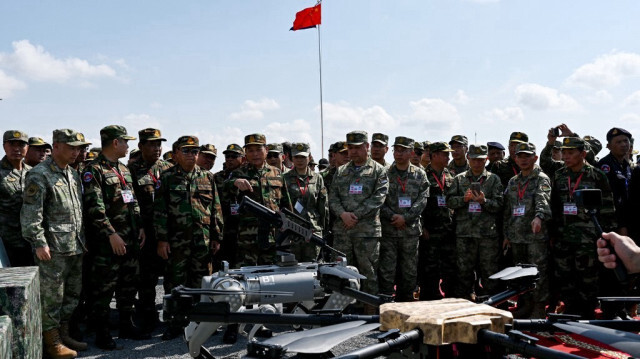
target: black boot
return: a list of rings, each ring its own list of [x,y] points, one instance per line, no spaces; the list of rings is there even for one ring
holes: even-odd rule
[[[152,333],[159,324],[160,323],[158,313],[156,310],[146,310],[142,312],[142,330],[146,332],[147,333]]]
[[[96,328],[96,334],[95,345],[99,348],[105,350],[113,350],[116,348],[116,344],[111,335],[108,327],[103,326],[103,327]]]
[[[237,341],[239,329],[239,325],[237,324],[229,324],[223,336],[223,343],[230,344],[235,344]]]
[[[133,319],[132,312],[120,312],[119,325],[119,339],[126,339],[141,340],[150,339],[151,335],[148,333],[143,331],[134,324]]]

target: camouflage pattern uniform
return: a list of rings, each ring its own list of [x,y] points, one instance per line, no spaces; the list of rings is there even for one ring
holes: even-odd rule
[[[323,230],[328,224],[328,212],[327,191],[321,176],[307,168],[305,175],[298,174],[296,167],[284,174],[284,180],[288,190],[295,213],[306,219],[311,223],[314,233],[322,236]],[[315,244],[302,241],[294,242],[291,248],[291,253],[293,253],[298,261],[303,262],[315,261],[319,253],[319,248]],[[309,145],[302,143],[294,143],[292,146],[292,156],[309,156]]]
[[[107,323],[110,303],[115,291],[118,310],[128,316],[132,312],[136,293],[139,272],[138,259],[140,248],[139,230],[142,226],[139,206],[133,192],[133,179],[127,167],[119,161],[112,162],[101,153],[89,163],[82,176],[84,187],[84,207],[86,224],[92,236],[87,238],[87,245],[92,253],[91,274],[92,281],[88,296],[91,308],[90,319],[99,325]],[[109,126],[101,129],[101,138],[106,139],[113,138],[136,139],[126,135],[126,130],[120,126]],[[114,254],[108,237],[114,233],[118,234],[126,244],[126,254],[121,256]],[[133,202],[125,203],[125,197],[133,196]]]
[[[25,188],[25,177],[31,167],[22,161],[22,170],[19,171],[13,168],[5,155],[0,162],[0,235],[12,267],[23,266],[30,266],[34,265],[33,255],[31,247],[27,241],[22,237],[20,222],[20,211],[23,201],[23,192]],[[3,139],[3,143],[9,141],[20,141],[28,143],[28,136],[24,132],[11,130],[4,133]]]
[[[574,172],[565,166],[556,172],[552,192],[552,205],[553,219],[556,225],[551,237],[555,239],[553,251],[555,266],[555,283],[553,287],[559,291],[560,298],[565,304],[565,313],[580,314],[586,319],[593,318],[599,292],[598,283],[598,263],[596,250],[594,243],[599,235],[590,217],[586,212],[584,207],[577,204],[572,194],[574,190],[589,188],[602,190],[602,201],[603,205],[600,209],[598,218],[602,229],[606,232],[616,229],[615,213],[612,192],[605,174],[600,170],[586,164],[578,172]],[[585,141],[576,137],[565,137],[562,148],[583,148]]]
[[[480,279],[485,293],[493,295],[497,285],[487,278],[498,271],[498,264],[499,248],[497,238],[496,218],[502,214],[503,196],[503,189],[498,176],[485,170],[477,177],[469,170],[456,176],[446,198],[448,206],[455,211],[457,265],[459,276],[456,297],[463,298],[470,298],[474,285],[474,269]],[[479,202],[464,202],[465,193],[473,182],[479,182],[486,199],[485,203],[479,205],[479,212],[474,212],[474,208]],[[487,145],[471,145],[469,152],[469,157],[486,158],[487,152]]]
[[[469,170],[469,163],[465,157],[465,163],[460,166],[456,165],[455,160],[452,159],[448,165],[447,168],[451,173],[454,176],[463,172]],[[468,141],[466,136],[458,135],[454,135],[448,145],[453,145],[453,143],[459,143],[464,146],[468,146]]]
[[[564,166],[564,162],[562,161],[554,160],[552,157],[553,149],[557,147],[561,146],[560,141],[555,141],[555,144],[549,144],[547,143],[540,153],[540,166],[544,173],[549,177],[551,182],[554,183],[554,177],[556,172]]]
[[[387,173],[389,180],[388,193],[380,212],[380,217],[382,229],[382,237],[380,241],[380,256],[379,279],[380,293],[390,295],[396,293],[396,302],[412,301],[417,282],[417,267],[418,239],[422,233],[421,214],[426,205],[429,194],[429,182],[424,171],[410,162],[407,170],[399,171],[394,162],[390,167]],[[399,229],[391,225],[392,216],[397,214],[402,215],[405,221],[405,228]],[[413,140],[405,137],[396,137],[394,145],[409,148],[413,146]]]
[[[51,156],[34,168],[26,175],[26,187],[21,214],[21,221],[24,238],[31,243],[34,250],[43,247],[49,247],[51,259],[45,261],[35,258],[40,274],[40,296],[42,308],[42,328],[43,332],[60,327],[60,322],[68,322],[78,303],[82,285],[82,254],[86,250],[83,229],[82,206],[82,185],[78,174],[72,167],[60,168]],[[86,144],[82,135],[72,130],[55,130],[53,136],[55,142],[78,146]]]
[[[356,266],[367,279],[362,281],[361,286],[362,290],[371,294],[377,294],[378,290],[379,242],[381,234],[380,209],[384,203],[389,187],[386,169],[369,157],[364,164],[357,169],[352,160],[337,170],[331,185],[329,206],[331,211],[337,217],[333,226],[335,248],[347,255],[347,263]],[[347,134],[347,142],[352,143],[366,143],[368,137],[365,131],[355,131]],[[353,212],[358,219],[357,225],[350,229],[345,229],[343,221],[340,216],[343,212]]]
[[[210,241],[214,240],[220,242],[222,230],[222,213],[219,199],[212,173],[197,166],[190,172],[186,172],[180,165],[176,165],[161,173],[160,184],[154,205],[154,222],[158,242],[168,242],[170,247],[167,278],[171,287],[182,285],[193,288],[197,288],[201,286],[202,277],[209,274],[210,252]],[[194,136],[183,136],[178,140],[179,148],[185,147],[199,148],[198,139]]]
[[[257,168],[249,163],[245,163],[239,168],[232,172],[229,179],[225,181],[225,196],[241,200],[242,196],[247,196],[253,200],[275,211],[285,207],[292,210],[290,197],[280,170],[265,163],[261,168]],[[236,267],[245,266],[272,264],[276,261],[275,238],[275,229],[258,221],[258,218],[249,213],[240,213],[238,219],[238,250],[236,254]],[[266,145],[266,138],[260,134],[253,134],[245,137],[245,147],[249,145]],[[252,186],[253,192],[241,192],[233,183],[239,179],[246,179]]]
[[[428,233],[428,239],[421,238],[419,245],[418,274],[420,289],[420,300],[435,300],[443,298],[440,289],[446,296],[451,297],[454,290],[454,281],[457,275],[456,258],[455,252],[456,246],[454,233],[453,212],[446,204],[446,194],[453,184],[454,177],[446,167],[439,173],[429,164],[425,170],[430,183],[429,199],[422,215],[423,230]],[[452,151],[446,142],[437,142],[430,145],[431,153],[442,151]]]
[[[386,146],[388,145],[388,136],[384,134],[380,133],[374,133],[372,136],[371,140],[372,146],[374,142],[378,142]],[[383,163],[379,163],[387,170],[391,167],[391,163],[387,162],[384,158],[382,159]]]

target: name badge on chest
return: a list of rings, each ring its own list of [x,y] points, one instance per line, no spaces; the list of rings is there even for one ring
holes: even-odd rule
[[[304,207],[301,202],[302,201],[298,200],[295,205],[294,207],[295,209],[298,213],[302,213],[304,209]]]
[[[349,194],[362,194],[363,190],[363,185],[361,184],[357,184],[357,183],[355,184],[351,184],[349,190]]]
[[[437,206],[440,207],[446,207],[446,200],[445,196],[441,195],[439,195],[436,197],[437,201]]]
[[[122,190],[121,192],[124,203],[131,203],[135,202],[134,195],[133,197],[133,192],[130,190]]]
[[[482,208],[479,202],[471,201],[469,203],[469,207],[468,212],[473,213],[480,213],[482,212]]]
[[[234,203],[230,204],[230,214],[233,215],[238,215],[239,208],[239,204],[237,203]]]
[[[574,203],[564,203],[563,208],[563,214],[566,215],[577,215],[578,213],[577,205]]]
[[[512,215],[515,217],[517,217],[524,216],[525,212],[525,205],[517,205],[513,207],[512,211]]]
[[[398,200],[398,204],[399,208],[410,208],[412,203],[411,198],[409,197],[399,197]]]

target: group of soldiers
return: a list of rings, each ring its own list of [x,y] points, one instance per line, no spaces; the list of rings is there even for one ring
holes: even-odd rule
[[[540,318],[563,302],[565,312],[592,318],[598,305],[597,294],[618,295],[632,290],[599,266],[594,242],[600,235],[575,191],[600,188],[603,202],[597,213],[603,230],[637,238],[635,198],[640,196],[640,170],[631,161],[633,136],[622,128],[613,128],[605,135],[610,153],[599,161],[596,157],[603,145],[592,136],[579,137],[564,124],[548,130],[546,146],[539,152],[524,132],[511,133],[507,159],[501,143],[470,144],[464,135],[454,135],[449,142],[422,142],[400,135],[391,143],[386,134],[355,131],[330,146],[328,160],[320,160],[321,171],[317,173],[308,143],[269,143],[262,133],[246,135],[243,144],[226,145],[222,172],[211,173],[219,152],[213,144],[201,144],[196,136],[182,135],[162,158],[162,133],[153,127],[138,131],[138,148],[131,152],[126,166],[120,159],[126,158],[132,138],[123,126],[111,125],[100,130],[101,147],[91,152],[83,134],[71,129],[54,130],[52,144],[14,129],[3,133],[4,156],[0,162],[0,235],[12,266],[36,265],[40,268],[44,342],[47,353],[54,358],[71,358],[88,346],[74,329],[84,317],[96,333],[96,346],[109,351],[117,347],[109,329],[110,302],[115,294],[119,318],[119,338],[146,339],[159,323],[155,302],[157,281],[162,275],[165,292],[178,285],[195,287],[224,260],[234,267],[277,263],[276,229],[239,208],[245,196],[275,211],[286,208],[305,218],[316,234],[324,237],[366,277],[360,288],[367,293],[394,296],[396,301],[431,300],[452,297],[473,299],[494,293],[501,288],[487,277],[512,263],[536,264],[540,278],[532,294],[521,297],[514,316]],[[300,261],[334,260],[310,243],[293,240],[288,249]],[[606,316],[624,316],[633,307],[601,306]],[[181,334],[182,328],[169,324],[162,337],[169,340]],[[235,342],[237,326],[229,325],[223,341]],[[362,312],[373,315],[377,308],[364,304]],[[394,162],[384,161],[391,146]]]

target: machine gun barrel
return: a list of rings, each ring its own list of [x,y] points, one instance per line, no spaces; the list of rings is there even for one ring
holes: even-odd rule
[[[478,333],[478,341],[487,344],[497,345],[510,350],[512,352],[518,353],[528,357],[534,357],[544,359],[579,359],[583,357],[555,350],[542,346],[534,344],[521,340],[515,339],[507,335],[490,331],[482,328]]]
[[[419,342],[421,339],[423,334],[419,329],[416,329],[400,334],[397,338],[386,341],[382,343],[376,344],[356,350],[346,354],[337,357],[334,359],[363,359],[374,358],[386,355],[392,352],[401,350],[410,346],[415,343]]]
[[[533,332],[546,331],[558,331],[553,326],[554,323],[561,323],[570,321],[566,319],[556,320],[534,319],[515,319],[513,322],[512,327],[517,330]],[[624,331],[636,332],[640,331],[640,321],[636,320],[570,320],[572,321],[585,324],[589,324],[601,327]]]

